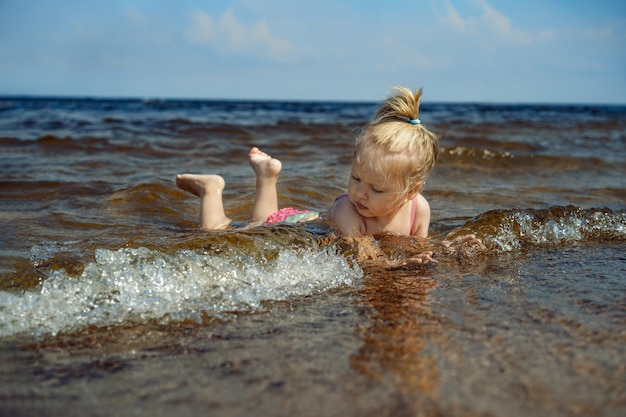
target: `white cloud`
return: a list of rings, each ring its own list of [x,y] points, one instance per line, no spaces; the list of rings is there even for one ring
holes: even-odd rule
[[[146,19],[143,13],[136,7],[132,5],[126,7],[125,12],[126,17],[130,19],[135,25],[142,26],[146,24]]]
[[[209,43],[215,39],[215,30],[213,22],[210,16],[201,11],[195,11],[192,16],[193,24],[190,28],[187,29],[186,34],[188,40],[193,43]]]
[[[533,38],[530,34],[514,28],[509,18],[493,7],[485,0],[478,3],[481,9],[481,14],[477,17],[464,17],[459,13],[450,0],[444,0],[445,14],[440,20],[453,27],[457,32],[467,34],[476,34],[485,33],[491,37],[521,45],[526,45],[530,43]]]
[[[553,30],[545,30],[540,32],[539,32],[536,37],[538,41],[548,41],[553,40],[556,36],[556,32]]]
[[[463,33],[467,32],[471,32],[472,30],[468,21],[462,18],[450,1],[446,0],[445,1],[446,16],[442,18],[443,21],[451,25],[456,31]]]
[[[515,43],[524,45],[530,43],[531,39],[531,36],[524,32],[516,30],[512,27],[510,19],[501,13],[484,1],[482,5],[483,9],[483,13],[480,20],[486,26],[495,34],[505,39],[515,42]]]
[[[398,40],[392,36],[386,35],[381,38],[374,46],[380,46],[380,54],[387,58],[374,61],[376,67],[380,70],[387,70],[399,67],[415,69],[430,69],[437,68],[440,64],[433,58],[423,53],[413,45],[408,45],[404,42]]]
[[[185,32],[187,40],[192,43],[206,45],[221,53],[262,55],[273,60],[283,61],[288,59],[292,51],[292,47],[289,41],[274,36],[265,21],[260,21],[252,25],[247,26],[239,21],[233,11],[229,9],[216,19],[199,10],[193,12],[191,25]]]
[[[586,34],[589,39],[595,40],[602,41],[610,39],[613,35],[613,30],[609,27],[605,27],[601,29],[587,29]]]

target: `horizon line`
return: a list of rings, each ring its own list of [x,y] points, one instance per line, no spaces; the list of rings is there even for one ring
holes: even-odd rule
[[[245,102],[279,102],[302,103],[352,103],[373,104],[380,103],[384,99],[355,99],[351,100],[347,99],[306,99],[284,98],[224,98],[176,97],[172,96],[168,97],[150,96],[141,97],[139,96],[115,96],[93,95],[54,95],[44,94],[40,95],[32,94],[4,94],[0,93],[0,100],[14,99],[18,100],[21,99],[44,100],[48,99],[67,100],[137,101],[150,102],[182,101]],[[449,100],[424,100],[423,103],[444,104],[467,104],[490,105],[548,105],[561,106],[565,105],[588,106],[615,106],[619,107],[626,106],[626,101],[622,102],[604,102],[562,101],[488,101],[466,100],[451,101]]]

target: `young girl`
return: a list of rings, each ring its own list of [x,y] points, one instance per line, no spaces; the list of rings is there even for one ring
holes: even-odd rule
[[[337,198],[327,214],[344,236],[354,236],[387,232],[423,238],[427,237],[430,219],[430,208],[428,202],[420,193],[425,180],[435,165],[438,151],[438,141],[436,136],[422,125],[418,115],[422,89],[413,92],[405,87],[395,87],[396,93],[383,102],[376,114],[374,120],[366,126],[356,141],[347,193]],[[320,213],[290,208],[278,209],[276,185],[282,162],[262,152],[256,147],[249,152],[249,161],[256,175],[257,190],[249,227],[285,222],[294,223],[316,219]],[[200,223],[202,228],[210,230],[227,228],[232,221],[225,215],[222,203],[222,193],[225,184],[223,178],[217,175],[201,175],[183,174],[176,177],[177,186],[201,197]],[[428,252],[419,256],[413,263],[429,262],[432,252]]]
[[[397,94],[387,99],[377,111],[374,121],[368,124],[356,141],[347,194],[339,197],[329,211],[329,216],[337,225],[343,234],[389,232],[412,236],[427,237],[430,218],[430,208],[428,202],[420,193],[426,178],[433,168],[437,159],[438,145],[437,137],[422,125],[419,119],[419,105],[421,97],[421,89],[415,92],[402,87],[396,87]]]

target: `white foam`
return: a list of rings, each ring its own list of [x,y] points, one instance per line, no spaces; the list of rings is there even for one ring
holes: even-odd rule
[[[94,262],[86,265],[80,277],[72,277],[63,270],[53,272],[39,286],[22,294],[17,294],[0,291],[0,336],[24,333],[39,335],[78,330],[90,325],[103,326],[140,322],[156,319],[163,321],[186,319],[199,320],[203,315],[220,316],[230,312],[252,311],[260,309],[263,300],[282,300],[312,294],[345,285],[353,285],[363,274],[358,267],[351,267],[344,258],[334,253],[331,248],[282,249],[276,258],[268,260],[239,255],[235,258],[211,255],[198,251],[184,250],[171,255],[144,248],[115,250],[97,249]]]
[[[484,237],[485,242],[493,245],[496,250],[507,252],[518,250],[525,245],[544,247],[575,243],[591,239],[612,240],[626,240],[626,213],[622,212],[614,213],[608,210],[604,211],[587,210],[571,207],[562,208],[554,207],[555,213],[544,210],[539,217],[537,210],[513,210],[502,217],[495,235]]]

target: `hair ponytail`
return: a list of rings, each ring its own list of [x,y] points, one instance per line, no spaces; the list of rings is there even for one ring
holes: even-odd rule
[[[411,121],[419,121],[419,109],[422,93],[422,89],[421,88],[413,92],[408,88],[400,86],[397,86],[393,88],[397,93],[388,98],[380,107],[376,113],[374,123],[397,119],[408,122],[412,124],[421,124],[419,123],[411,123]]]
[[[422,184],[434,167],[438,154],[438,137],[421,124],[419,108],[422,95],[422,88],[413,91],[405,87],[394,87],[395,93],[383,102],[375,114],[374,120],[368,124],[357,139],[354,156],[356,164],[366,164],[381,173],[385,172],[403,183],[406,190],[412,189],[418,184]]]

